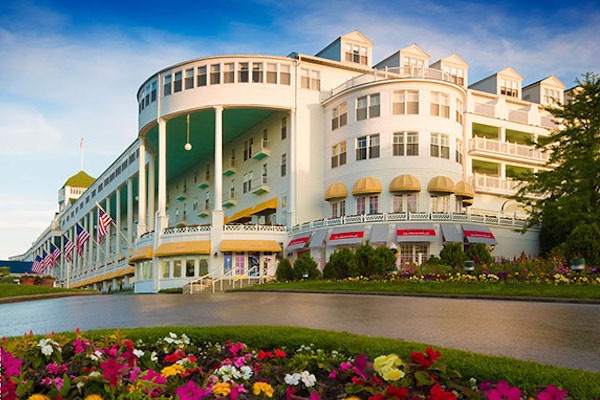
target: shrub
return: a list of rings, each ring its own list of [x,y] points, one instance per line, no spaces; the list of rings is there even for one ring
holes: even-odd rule
[[[2,266],[4,267],[0,267],[0,283],[13,283],[13,279],[11,275],[10,274],[10,268],[7,266]]]
[[[343,248],[335,251],[331,256],[324,268],[323,275],[325,279],[333,279],[335,280],[358,276],[358,269],[355,256],[351,249]]]
[[[457,268],[461,268],[464,264],[467,258],[461,243],[446,243],[443,248],[440,252],[440,259],[443,264]]]
[[[293,281],[295,277],[294,276],[294,271],[291,264],[289,259],[283,258],[279,263],[275,275],[277,280],[282,282],[287,281]]]
[[[355,249],[355,256],[358,269],[359,275],[369,277],[378,275],[377,267],[375,259],[375,252],[373,247],[367,243],[363,243]]]
[[[493,262],[493,257],[488,249],[485,244],[481,243],[474,243],[467,249],[466,253],[467,259],[475,261],[477,265],[485,264],[489,264]]]
[[[584,257],[589,265],[596,266],[600,266],[600,229],[596,223],[587,224],[589,223],[582,223],[576,227],[568,236],[564,244],[564,249],[567,257],[571,259]]]
[[[304,253],[295,261],[293,271],[295,280],[307,279],[312,280],[321,278],[322,275],[318,268],[317,264],[314,260],[309,253]]]
[[[376,262],[380,265],[376,268],[379,270],[380,268],[383,272],[394,270],[396,262],[396,256],[394,252],[389,248],[385,246],[381,246],[376,248],[375,247],[375,252]]]

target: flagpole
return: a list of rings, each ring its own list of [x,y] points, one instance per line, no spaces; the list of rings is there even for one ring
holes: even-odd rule
[[[81,137],[80,142],[80,170],[83,171],[83,155],[84,143],[84,139],[85,138]]]
[[[131,241],[118,229],[117,225],[111,216],[111,224],[115,226],[115,229],[129,245],[130,248],[134,246],[133,245]],[[100,208],[100,210],[106,214],[108,214],[98,202],[99,201],[95,201],[96,205]]]

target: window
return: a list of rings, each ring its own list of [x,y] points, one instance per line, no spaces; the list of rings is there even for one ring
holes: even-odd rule
[[[427,261],[429,253],[429,244],[402,244],[398,246],[398,258],[400,265],[405,266],[418,263]]]
[[[463,123],[463,104],[461,100],[456,99],[456,121],[460,124],[462,125]]]
[[[175,73],[174,78],[174,92],[178,92],[182,91],[182,81],[183,75],[182,71],[179,71]]]
[[[405,57],[407,56],[403,57],[403,65],[404,67],[423,68],[424,66],[424,62],[422,59],[418,59],[411,57]]]
[[[449,99],[447,94],[439,92],[431,92],[430,114],[433,116],[440,116],[445,118],[449,118],[450,116],[449,103]]]
[[[342,165],[346,164],[346,157],[347,149],[346,142],[342,142],[332,146],[331,168],[335,168]]]
[[[301,88],[315,90],[320,90],[320,72],[315,70],[301,69]]]
[[[416,90],[409,90],[405,91],[395,91],[393,94],[393,115],[419,114],[419,92]]]
[[[287,137],[287,117],[283,117],[281,120],[281,139],[282,141],[286,139]]]
[[[357,98],[356,107],[356,120],[363,120],[369,118],[378,117],[380,114],[380,97],[379,93],[374,94]]]
[[[175,260],[173,266],[174,267],[173,272],[173,278],[180,278],[181,276],[182,268],[182,264],[181,260]]]
[[[393,196],[392,212],[395,213],[413,212],[417,212],[417,195],[414,193],[408,193],[406,194],[398,194]]]
[[[393,156],[418,156],[418,132],[395,132],[393,135]]]
[[[377,214],[378,212],[378,196],[370,196],[369,199],[369,214]]]
[[[333,109],[332,127],[332,131],[347,124],[347,103],[345,102],[338,106]]]
[[[197,86],[199,87],[208,85],[207,84],[207,68],[206,66],[202,66],[198,68],[197,77]]]
[[[245,62],[246,63],[239,63],[238,78],[238,83],[243,82],[249,82],[249,63]]]
[[[291,83],[291,67],[288,65],[280,65],[280,84],[285,85],[290,85]]]
[[[432,195],[431,198],[431,208],[430,212],[437,213],[448,213],[448,209],[449,201],[450,196],[446,195]]]
[[[153,102],[156,101],[157,95],[157,82],[155,81],[151,83],[151,100],[149,101]]]
[[[204,210],[209,210],[210,208],[210,193],[208,190],[206,193],[206,197],[204,203]]]
[[[220,84],[220,64],[214,64],[210,66],[210,83],[211,85]]]
[[[285,153],[281,155],[281,166],[280,170],[281,174],[281,177],[283,177],[287,175],[287,156]]]
[[[560,102],[561,99],[559,90],[547,88],[544,88],[543,103],[546,104],[554,104],[558,102]]]
[[[364,65],[368,65],[368,60],[367,56],[368,52],[367,47],[347,44],[345,46],[345,61],[357,63]]]
[[[250,139],[244,142],[244,147],[243,160],[245,161],[251,158],[252,158],[252,154],[253,148],[252,150],[253,144],[253,138],[250,138]]]
[[[171,265],[171,261],[169,260],[165,260],[163,261],[162,270],[162,277],[165,278],[169,278],[170,276]]]
[[[223,83],[234,83],[234,78],[235,70],[234,63],[225,63],[223,66]]]
[[[167,96],[171,94],[171,87],[172,81],[172,77],[170,74],[163,77],[163,96]]]
[[[251,192],[252,188],[252,186],[253,172],[251,171],[245,174],[244,173],[243,188],[243,193],[246,193]]]
[[[252,82],[255,83],[262,83],[263,81],[263,64],[261,63],[252,63]]]
[[[277,64],[271,63],[267,63],[267,77],[266,81],[267,83],[276,84],[277,82]]]
[[[380,149],[379,134],[371,135],[357,138],[356,147],[356,160],[363,160],[369,158],[378,158],[380,155]]]
[[[437,157],[442,158],[449,159],[449,139],[448,135],[443,134],[439,133],[431,133],[431,146],[430,155],[433,157]]]
[[[192,67],[191,69],[187,69],[185,72],[185,88],[186,90],[191,89],[194,87],[194,70]]]
[[[464,84],[464,72],[462,68],[451,67],[449,66],[444,66],[443,70],[449,80],[453,83],[463,86]]]
[[[194,259],[188,259],[184,262],[186,262],[186,277],[194,277],[195,275],[195,263]]]
[[[456,162],[462,165],[463,163],[463,153],[462,142],[460,139],[456,139]]]
[[[518,98],[519,96],[519,82],[513,80],[501,78],[500,81],[500,93],[507,96],[512,97]]]
[[[235,181],[236,180],[232,179],[230,185],[229,194],[231,199],[234,199],[235,197]]]
[[[365,197],[357,197],[356,200],[356,213],[357,215],[361,215],[365,214]]]

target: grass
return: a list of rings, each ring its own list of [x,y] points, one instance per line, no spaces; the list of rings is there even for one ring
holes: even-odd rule
[[[146,342],[167,336],[169,332],[188,335],[194,342],[210,341],[210,342],[230,340],[243,342],[254,347],[264,348],[283,347],[296,350],[300,345],[313,343],[318,348],[333,350],[341,350],[352,354],[365,353],[373,357],[384,354],[394,353],[408,360],[412,351],[423,351],[426,345],[394,339],[370,337],[346,333],[291,327],[239,326],[223,326],[219,327],[168,327],[125,329],[120,331],[133,340],[142,339]],[[440,351],[449,368],[456,370],[466,379],[474,377],[481,383],[487,381],[496,382],[503,379],[526,390],[531,390],[537,387],[552,384],[568,390],[572,399],[596,399],[600,397],[600,373],[550,366],[503,357],[490,356],[464,351],[435,347]],[[110,330],[89,331],[84,336],[98,339],[115,331]]]
[[[32,295],[53,293],[68,292],[80,292],[83,290],[77,289],[73,289],[59,288],[39,286],[25,285],[14,284],[8,283],[0,283],[0,298],[5,298],[10,297]]]
[[[600,299],[600,288],[596,285],[561,285],[526,283],[477,283],[455,282],[419,282],[412,283],[369,281],[337,281],[314,280],[310,281],[273,283],[248,287],[241,290],[286,290],[347,292],[370,293],[388,293],[408,294],[417,293],[421,294],[470,295],[531,297],[563,298],[576,299]]]

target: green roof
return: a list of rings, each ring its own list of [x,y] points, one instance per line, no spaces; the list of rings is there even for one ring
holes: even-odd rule
[[[95,179],[86,173],[82,170],[76,174],[70,177],[65,183],[63,187],[67,186],[72,187],[82,187],[87,188],[91,186]]]

